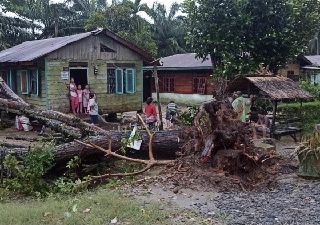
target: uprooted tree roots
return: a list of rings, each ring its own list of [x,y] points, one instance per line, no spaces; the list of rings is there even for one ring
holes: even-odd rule
[[[210,165],[211,169],[207,167],[213,173],[210,173],[198,171],[198,173],[193,175],[199,177],[206,173],[207,179],[203,177],[205,182],[216,174],[227,176],[236,183],[244,190],[246,187],[251,188],[258,184],[267,183],[273,180],[271,176],[278,170],[276,162],[278,158],[277,154],[273,151],[266,152],[262,152],[257,149],[252,142],[252,129],[250,125],[239,121],[228,100],[224,98],[222,98],[203,104],[195,118],[195,125],[194,129],[190,129],[188,134],[193,138],[185,145],[189,147],[189,154],[191,149],[196,149],[193,153],[199,157],[193,156],[181,161],[186,168],[196,164],[201,165],[203,170],[203,165]]]

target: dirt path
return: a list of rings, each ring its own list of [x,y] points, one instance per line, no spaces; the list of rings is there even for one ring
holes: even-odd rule
[[[178,207],[197,212],[204,218],[214,221],[218,221],[222,224],[239,225],[256,225],[261,224],[266,225],[283,224],[293,225],[297,224],[302,225],[311,225],[320,224],[320,219],[319,215],[320,209],[320,181],[313,181],[300,178],[296,175],[297,169],[297,159],[293,158],[291,163],[282,167],[279,175],[275,179],[275,185],[268,189],[249,191],[232,191],[216,189],[210,186],[211,191],[203,191],[207,189],[199,182],[196,189],[181,186],[177,180],[177,183],[167,182],[157,182],[150,185],[139,185],[131,187],[130,192],[132,196],[147,203],[157,201],[161,203],[173,208]],[[284,139],[283,141],[277,143],[277,150],[280,155],[287,158],[292,155],[296,144],[291,142],[291,140]],[[197,183],[197,178],[195,178],[193,183]],[[213,222],[207,224],[216,224]]]

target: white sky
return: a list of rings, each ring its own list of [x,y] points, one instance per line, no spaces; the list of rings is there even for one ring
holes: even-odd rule
[[[154,2],[159,2],[157,3],[165,4],[167,8],[171,6],[171,4],[175,2],[180,3],[184,2],[182,1],[184,0],[142,0],[141,3],[147,3],[150,8],[152,6]],[[50,0],[53,2],[62,2],[65,0]],[[111,2],[111,0],[107,0],[110,2]]]
[[[180,4],[181,3],[185,0],[142,0],[141,3],[147,3],[149,7],[152,7],[153,3],[156,2],[160,3],[165,5],[167,9],[175,2]],[[147,20],[152,23],[153,22],[149,16],[144,12],[139,13],[139,15]],[[64,2],[64,0],[51,0],[51,2]],[[6,13],[6,15],[11,16],[15,16],[15,14],[11,13]],[[109,0],[107,1],[111,3],[112,0]],[[1,8],[0,11],[1,13]]]

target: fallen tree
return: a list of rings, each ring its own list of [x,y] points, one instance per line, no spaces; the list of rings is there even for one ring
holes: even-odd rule
[[[86,122],[77,117],[52,110],[46,110],[30,105],[14,93],[0,77],[0,110],[4,110],[11,113],[19,115],[24,115],[49,127],[53,130],[62,134],[73,141],[56,146],[56,161],[67,160],[77,155],[87,156],[86,155],[101,153],[101,151],[92,149],[74,140],[80,140],[85,143],[91,143],[104,148],[108,148],[109,140],[111,140],[113,150],[123,147],[122,140],[129,137],[130,132],[126,131],[122,132],[116,131],[108,131],[92,124]],[[154,152],[158,154],[170,154],[180,149],[184,142],[181,138],[181,131],[161,131],[154,134],[152,143]],[[4,142],[3,147],[22,157],[29,151],[29,148],[24,148],[20,146],[11,146],[10,148],[6,147]],[[147,152],[149,148],[149,139],[147,131],[141,131],[142,142],[141,151]]]

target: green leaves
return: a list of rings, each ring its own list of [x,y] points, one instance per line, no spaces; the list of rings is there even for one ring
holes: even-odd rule
[[[8,179],[5,180],[5,184],[7,189],[20,193],[36,195],[39,193],[44,194],[49,188],[49,184],[44,181],[43,177],[53,165],[54,161],[54,147],[52,143],[47,144],[41,144],[33,148],[26,156],[22,161],[18,161],[13,155],[8,155],[5,157],[4,164],[8,172]]]
[[[188,19],[189,31],[187,39],[189,45],[203,58],[210,54],[214,61],[215,73],[220,76],[228,77],[240,73],[246,73],[255,71],[260,62],[270,66],[270,69],[276,72],[278,68],[285,64],[287,61],[303,51],[319,26],[318,22],[320,2],[312,0],[267,0],[265,1],[257,0],[186,0],[183,7],[188,14]]]

